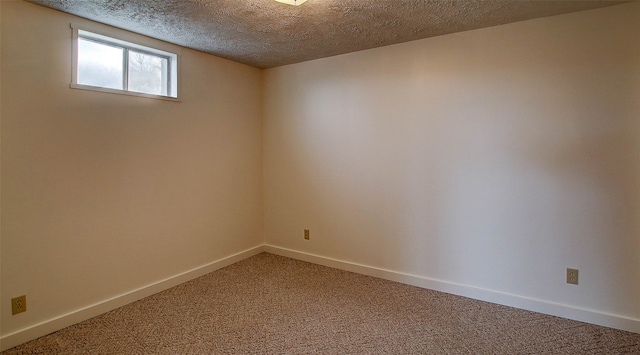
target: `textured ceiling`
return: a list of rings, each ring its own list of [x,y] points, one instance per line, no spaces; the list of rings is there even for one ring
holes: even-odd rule
[[[309,0],[301,6],[292,6],[268,0],[29,0],[28,1],[100,22],[260,68],[268,68],[450,33],[492,26],[541,17],[614,5],[625,1],[575,1],[451,0]]]

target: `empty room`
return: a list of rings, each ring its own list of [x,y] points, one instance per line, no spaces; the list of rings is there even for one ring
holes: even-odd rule
[[[115,1],[1,0],[0,5],[0,348],[3,354],[531,354],[640,353],[640,2],[617,1],[201,0]]]

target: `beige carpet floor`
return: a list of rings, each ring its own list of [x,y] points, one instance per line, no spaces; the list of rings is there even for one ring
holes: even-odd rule
[[[6,351],[1,355],[10,354],[640,354],[640,335],[419,288],[263,253],[139,301]]]

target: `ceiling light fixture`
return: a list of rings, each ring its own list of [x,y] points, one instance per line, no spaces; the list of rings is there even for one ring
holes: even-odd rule
[[[300,5],[307,1],[308,0],[275,0],[275,1],[295,6]]]

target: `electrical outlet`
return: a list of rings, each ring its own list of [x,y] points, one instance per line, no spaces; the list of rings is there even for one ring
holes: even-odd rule
[[[578,283],[578,269],[571,268],[567,268],[566,273],[566,282],[570,284],[574,284],[577,285]]]
[[[12,315],[15,315],[19,313],[26,312],[27,308],[26,299],[26,295],[22,295],[11,299],[12,305]]]
[[[309,240],[310,238],[310,233],[309,229],[305,229],[304,232],[304,239]]]

